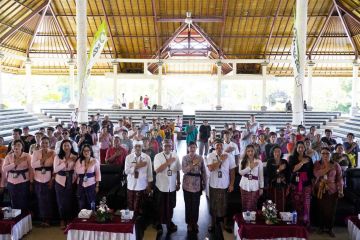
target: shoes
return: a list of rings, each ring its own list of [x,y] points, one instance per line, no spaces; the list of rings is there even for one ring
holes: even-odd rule
[[[177,231],[177,225],[176,225],[172,222],[168,225],[167,226],[168,233],[173,233]]]
[[[335,238],[336,236],[332,229],[331,228],[328,232],[328,233],[331,238]]]

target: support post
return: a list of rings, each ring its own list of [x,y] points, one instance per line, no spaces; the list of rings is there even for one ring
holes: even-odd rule
[[[268,63],[266,62],[265,62],[261,64],[262,72],[262,102],[261,111],[265,111],[267,110],[266,101],[266,96],[267,88],[266,83],[267,85],[267,78],[266,80],[267,74],[267,67]]]
[[[26,110],[29,112],[33,112],[33,93],[32,78],[31,61],[28,57],[25,62],[25,68],[26,76],[25,74],[26,81],[25,86],[26,84]]]
[[[307,68],[308,72],[307,77],[307,99],[305,99],[307,103],[307,110],[312,110],[312,95],[313,77],[313,68],[315,64],[314,62],[310,61],[309,63],[308,61]]]
[[[358,91],[359,73],[359,62],[355,60],[353,64],[353,68],[352,87],[352,96],[351,107],[351,111],[350,111],[352,116],[356,115],[359,112],[358,99],[357,95]]]
[[[79,86],[79,93],[78,116],[78,123],[88,123],[88,89],[86,75],[86,63],[87,55],[86,57],[87,39],[87,0],[77,0],[76,5],[77,41],[77,68],[78,72],[77,75]]]
[[[118,82],[117,78],[118,66],[118,62],[112,62],[113,70],[113,102],[112,108],[115,109],[119,109],[120,107],[119,103],[118,90]]]
[[[69,67],[69,81],[70,97],[69,108],[75,108],[75,63],[73,59],[70,59],[68,63]]]
[[[292,108],[293,111],[292,122],[293,125],[297,125],[304,124],[303,93],[303,85],[305,77],[306,57],[306,46],[307,16],[308,0],[296,0],[296,13],[295,22],[294,26],[296,30],[296,35],[297,39],[296,40],[297,44],[298,64],[298,70],[296,67],[294,70],[295,75],[294,82],[294,92]]]
[[[222,82],[222,64],[223,63],[219,62],[217,64],[217,101],[216,110],[220,110],[222,109],[221,102],[221,98]]]
[[[162,62],[159,62],[158,65],[158,99],[157,104],[158,106],[162,106],[162,87],[163,83],[162,68]]]
[[[2,64],[4,57],[4,55],[1,51],[0,54],[0,109],[4,109],[5,108],[4,99],[4,93],[2,79]]]

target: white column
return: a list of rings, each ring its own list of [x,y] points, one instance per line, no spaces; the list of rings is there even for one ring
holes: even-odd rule
[[[25,74],[26,96],[26,109],[28,112],[32,112],[33,110],[33,93],[32,78],[31,61],[28,57],[25,62],[25,68],[26,76]]]
[[[88,123],[88,91],[87,80],[85,79],[86,73],[86,62],[87,56],[86,52],[87,44],[87,17],[86,12],[87,4],[87,0],[76,0],[76,10],[77,44],[77,71],[78,69],[77,77],[79,85],[79,101],[78,108],[79,112],[78,115],[78,119],[79,123]]]
[[[70,97],[69,108],[75,108],[75,63],[73,59],[70,59],[68,63],[69,67],[69,81]]]
[[[351,115],[354,115],[358,113],[359,111],[358,101],[357,95],[358,91],[359,73],[359,63],[356,61],[354,61],[353,65],[353,69],[352,86],[352,93],[351,110]]]
[[[267,65],[269,64],[265,63],[263,63],[261,64],[262,70],[262,102],[261,111],[266,111],[267,107],[266,106],[266,98],[267,86],[266,88],[267,80]]]
[[[162,63],[158,63],[158,101],[157,105],[162,106],[162,91],[163,91],[162,87],[163,83],[162,68]]]
[[[4,109],[5,107],[4,100],[4,96],[3,98],[4,94],[2,81],[2,62],[4,58],[4,55],[1,51],[0,54],[0,109]]]
[[[313,68],[315,64],[315,63],[311,61],[311,62],[308,63],[307,68],[308,72],[307,77],[307,99],[305,99],[307,103],[307,107],[309,111],[312,107],[312,92],[313,72]]]
[[[221,63],[217,63],[217,101],[216,110],[220,110],[222,109],[221,102],[221,95],[222,85],[221,87],[222,83],[222,65]]]
[[[118,67],[118,62],[114,62],[112,63],[113,69],[113,100],[113,104],[112,108],[116,109],[120,108],[119,102],[118,91],[118,81],[117,77]]]
[[[299,73],[295,68],[294,71],[295,75],[294,84],[294,93],[292,106],[293,112],[292,124],[295,125],[304,124],[303,97],[303,85],[305,77],[306,57],[306,44],[307,18],[307,14],[308,0],[296,0],[296,20],[294,26],[297,31],[297,43],[299,66]]]

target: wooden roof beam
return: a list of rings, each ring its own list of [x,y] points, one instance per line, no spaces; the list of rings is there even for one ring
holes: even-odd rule
[[[4,34],[0,39],[0,44],[1,44],[7,39],[11,36],[18,30],[22,27],[31,19],[40,12],[47,6],[49,1],[44,1],[41,5],[32,12],[17,24],[9,31]]]
[[[220,22],[220,23],[225,21],[224,17],[221,18],[217,17],[213,17],[209,18],[191,18],[192,21],[195,22],[211,23],[216,22]],[[157,18],[156,21],[159,22],[185,22],[185,18]],[[226,0],[225,0],[226,2],[228,1]]]
[[[110,26],[109,20],[107,15],[105,7],[104,0],[101,0],[101,3],[104,14],[105,19],[108,27],[110,39],[113,47],[114,53],[114,57],[117,58],[117,52],[115,43],[112,32]]]
[[[31,38],[30,42],[27,47],[26,52],[27,57],[29,57],[29,52],[35,40],[35,38],[39,30],[39,28],[42,23],[47,11],[48,10],[51,3],[51,0],[48,0],[48,2],[44,9],[41,11],[43,11],[41,16],[39,20],[36,24],[36,26],[33,34]]]
[[[266,56],[265,54],[270,43],[270,41],[272,37],[275,24],[275,22],[279,14],[280,6],[282,2],[282,0],[279,0],[279,1],[276,11],[275,16],[274,16],[270,30],[270,34],[267,40],[264,51],[264,57]]]
[[[62,37],[69,52],[70,56],[70,58],[73,58],[73,52],[72,48],[73,49],[65,35],[63,29],[62,29],[60,24],[51,5],[50,6],[50,10],[53,17],[55,21],[56,28],[57,28],[61,35],[61,37]]]
[[[335,4],[334,4],[331,9],[327,17],[326,18],[325,22],[320,31],[320,32],[315,41],[309,52],[309,56],[308,54],[310,60],[311,60],[311,56],[315,48],[318,44],[320,41],[321,37],[323,34],[333,13],[335,9]]]
[[[153,0],[151,1],[152,5],[152,9],[154,18],[154,23],[156,38],[157,52],[157,54],[156,54],[160,60],[160,55],[161,51],[160,46],[161,48],[160,44],[159,31],[157,24],[157,18],[156,5],[155,0]]]
[[[335,0],[335,3],[339,9],[340,9],[348,15],[359,24],[360,24],[360,18],[353,13],[353,12],[348,10],[341,1],[337,0]]]
[[[220,57],[224,55],[223,50],[224,35],[225,29],[226,16],[227,12],[228,4],[228,0],[224,0],[223,3],[223,12],[222,17],[223,19],[221,31],[220,43],[220,47],[221,55]]]
[[[355,59],[358,59],[358,51],[356,45],[356,44],[353,39],[351,35],[351,33],[347,24],[345,20],[342,15],[341,10],[337,4],[337,0],[333,0],[334,4],[340,19],[346,33],[354,51],[355,57]]]
[[[160,54],[166,49],[167,49],[169,45],[173,40],[177,38],[179,34],[185,30],[187,28],[187,24],[183,23],[174,33],[163,45],[160,50]]]

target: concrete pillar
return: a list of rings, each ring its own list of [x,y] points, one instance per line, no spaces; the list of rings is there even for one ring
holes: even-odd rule
[[[307,16],[308,0],[296,0],[296,14],[294,27],[296,28],[297,33],[298,65],[298,69],[294,68],[295,77],[294,82],[294,93],[292,106],[293,112],[292,124],[295,125],[304,124],[303,95],[303,85],[305,77],[306,57],[306,52]]]
[[[219,63],[217,63],[217,101],[216,110],[221,110],[222,108],[221,103],[221,99],[222,83],[222,66],[221,62]]]
[[[308,71],[307,80],[307,98],[305,99],[307,103],[307,106],[308,110],[312,109],[312,94],[313,78],[313,68],[315,64],[315,63],[311,61],[311,62],[308,63],[307,67]]]
[[[28,57],[25,62],[25,68],[26,76],[25,74],[26,98],[26,111],[31,112],[33,112],[33,93],[32,78],[31,61]]]
[[[86,75],[87,53],[86,49],[87,49],[87,0],[76,0],[76,10],[77,44],[77,71],[78,69],[77,77],[79,85],[78,121],[80,123],[88,123],[88,89]]]
[[[158,106],[162,106],[162,100],[163,82],[162,67],[162,63],[158,63],[158,99],[157,104]]]
[[[261,64],[262,72],[262,100],[261,98],[262,102],[261,111],[266,111],[267,109],[266,102],[266,98],[267,86],[266,88],[267,80],[267,67],[268,63],[263,63]]]
[[[352,86],[352,93],[351,110],[351,115],[356,115],[359,111],[358,100],[357,96],[359,79],[359,63],[358,61],[354,61],[353,65],[353,69]]]
[[[113,98],[113,103],[112,108],[116,109],[120,108],[119,102],[118,91],[118,81],[117,77],[118,67],[118,62],[114,62],[112,63],[113,69]]]
[[[69,67],[69,81],[70,97],[69,108],[75,108],[75,61],[72,59],[70,59],[68,63]]]
[[[5,108],[4,99],[4,93],[2,79],[2,64],[4,57],[4,55],[1,51],[0,54],[0,109],[4,109]]]

